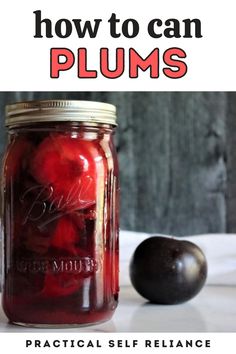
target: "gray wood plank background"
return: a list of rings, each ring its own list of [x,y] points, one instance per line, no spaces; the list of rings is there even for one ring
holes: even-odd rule
[[[42,92],[35,93],[23,92],[1,92],[0,97],[1,130],[0,143],[0,151],[3,151],[5,143],[4,114],[4,107],[6,103],[27,99],[62,98],[95,100],[109,102],[117,105],[119,120],[116,141],[119,156],[121,180],[121,228],[123,229],[180,235],[223,232],[236,232],[236,219],[235,215],[236,199],[236,93],[212,92],[189,92],[185,93],[165,92],[161,93],[155,92]]]

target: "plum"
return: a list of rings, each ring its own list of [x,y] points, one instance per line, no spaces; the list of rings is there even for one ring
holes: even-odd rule
[[[138,293],[153,303],[162,304],[178,304],[189,300],[195,296],[202,288],[206,280],[207,274],[207,261],[202,251],[198,246],[191,242],[169,237],[153,236],[143,241],[136,249],[132,257],[130,264],[130,276],[131,282]]]
[[[20,137],[17,139],[13,139],[8,147],[6,154],[5,164],[4,170],[6,179],[6,183],[8,183],[18,175],[19,175],[20,169],[21,169],[27,165],[27,157],[32,153],[33,149],[32,144],[24,137]]]
[[[33,157],[30,168],[32,175],[36,181],[42,185],[50,187],[52,192],[49,198],[52,204],[59,209],[78,210],[87,208],[96,203],[97,164],[101,165],[102,157],[92,141],[73,139],[70,135],[62,134],[52,134],[45,139],[38,147]]]
[[[58,297],[67,296],[72,294],[76,292],[82,287],[83,283],[83,279],[82,277],[77,275],[64,273],[52,274],[49,273],[45,275],[44,287],[40,295],[44,297]]]

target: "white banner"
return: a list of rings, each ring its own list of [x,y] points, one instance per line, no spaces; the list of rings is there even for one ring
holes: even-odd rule
[[[95,354],[100,353],[106,354],[117,353],[121,354],[131,350],[132,353],[143,354],[163,353],[167,354],[178,353],[187,353],[216,354],[220,353],[235,354],[235,334],[191,333],[186,334],[180,333],[169,334],[165,333],[98,333],[75,333],[71,334],[65,333],[14,333],[10,334],[2,333],[1,338],[2,346],[9,352],[15,351],[19,354],[28,353],[32,354],[37,353],[55,353],[59,354],[72,353],[91,353]]]
[[[148,91],[159,91],[236,90],[236,69],[233,61],[236,55],[235,34],[235,0],[213,1],[199,0],[193,3],[188,0],[132,1],[89,0],[85,1],[71,0],[63,1],[33,0],[3,0],[0,6],[0,41],[1,45],[0,66],[0,90],[25,91],[45,90],[72,91],[123,91],[127,90]]]

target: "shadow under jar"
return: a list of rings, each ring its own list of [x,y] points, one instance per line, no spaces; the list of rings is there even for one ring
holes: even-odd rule
[[[9,320],[14,323],[29,326],[65,326],[93,324],[110,319],[117,305],[119,288],[118,281],[118,241],[119,187],[117,158],[113,142],[113,135],[116,124],[116,111],[113,105],[96,102],[82,101],[38,101],[20,102],[6,107],[6,125],[9,129],[9,142],[4,160],[3,173],[3,197],[4,263],[3,308]]]

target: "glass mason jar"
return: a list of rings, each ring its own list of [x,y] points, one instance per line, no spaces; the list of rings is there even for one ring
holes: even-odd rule
[[[117,305],[119,288],[118,283],[118,238],[119,190],[117,157],[113,143],[113,135],[116,124],[116,111],[113,105],[95,102],[58,100],[24,102],[6,106],[6,125],[9,129],[9,144],[4,158],[3,175],[3,201],[4,258],[3,309],[11,322],[23,325],[43,326],[78,325],[92,324],[107,320],[111,317]]]

